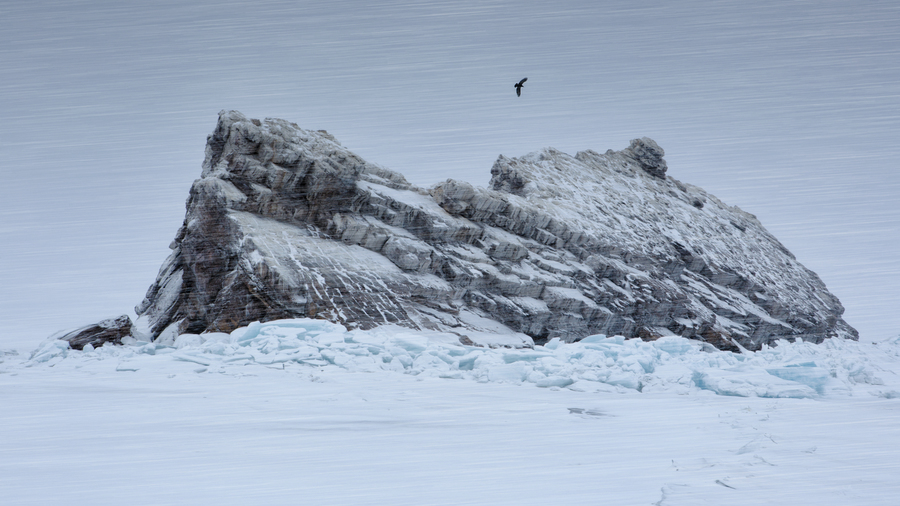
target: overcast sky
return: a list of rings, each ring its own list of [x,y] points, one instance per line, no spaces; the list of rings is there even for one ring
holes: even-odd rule
[[[151,283],[182,220],[190,183],[199,176],[205,142],[221,109],[236,109],[251,117],[282,117],[309,129],[324,129],[367,160],[398,170],[414,183],[426,186],[451,177],[484,186],[497,155],[518,156],[549,146],[565,151],[623,149],[631,138],[650,136],[665,149],[671,177],[699,186],[753,214],[836,294],[847,308],[845,318],[868,340],[900,334],[900,5],[895,1],[808,1],[601,2],[473,1],[432,2],[292,1],[219,2],[186,0],[131,2],[0,1],[0,339],[39,341],[52,332],[131,312]],[[512,84],[529,77],[518,99]]]

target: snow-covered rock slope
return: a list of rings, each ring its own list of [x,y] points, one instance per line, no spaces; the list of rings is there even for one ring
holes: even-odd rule
[[[841,319],[843,308],[815,274],[801,265],[751,214],[725,204],[703,190],[667,177],[663,150],[648,138],[636,139],[623,151],[564,153],[549,148],[518,158],[499,157],[493,168],[489,189],[450,179],[426,190],[409,184],[402,175],[361,159],[323,131],[309,131],[281,119],[250,120],[236,111],[224,111],[208,140],[201,178],[191,188],[185,221],[171,246],[173,250],[137,311],[136,332],[165,339],[187,333],[228,332],[252,322],[301,317],[325,319],[353,328],[366,329],[385,324],[453,333],[464,343],[528,346],[558,338],[567,343],[598,333],[651,340],[672,334],[705,341],[721,349],[758,349],[781,338],[819,343],[830,337],[857,339],[857,332]]]

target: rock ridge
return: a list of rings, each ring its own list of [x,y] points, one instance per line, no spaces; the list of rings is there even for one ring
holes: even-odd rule
[[[517,158],[498,157],[487,189],[450,179],[426,189],[411,184],[400,174],[359,158],[326,132],[306,130],[281,119],[252,120],[235,111],[222,111],[207,144],[201,177],[190,188],[185,220],[171,246],[172,252],[137,309],[136,327],[153,339],[169,340],[182,333],[227,332],[252,322],[299,317],[320,318],[365,329],[384,324],[452,332],[468,343],[486,342],[484,335],[510,336],[512,345],[527,345],[556,337],[572,342],[594,333],[648,339],[674,334],[707,342],[721,349],[758,349],[779,339],[798,339],[818,343],[829,337],[857,338],[857,332],[840,318],[844,310],[837,298],[750,214],[727,205],[701,189],[669,177],[663,151],[651,138],[634,139],[623,151],[582,151],[573,156],[549,148]]]

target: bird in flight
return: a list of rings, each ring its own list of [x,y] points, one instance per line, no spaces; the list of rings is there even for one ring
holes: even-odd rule
[[[521,96],[521,90],[523,86],[523,83],[527,81],[527,77],[525,78],[524,78],[516,84],[514,86],[516,89],[517,96]]]

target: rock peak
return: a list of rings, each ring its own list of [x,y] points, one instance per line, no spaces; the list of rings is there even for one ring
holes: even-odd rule
[[[664,179],[667,168],[667,164],[663,158],[665,154],[664,150],[658,146],[656,142],[646,136],[641,138],[631,140],[628,148],[623,151],[623,155],[632,159],[637,162],[640,167],[652,176]]]

